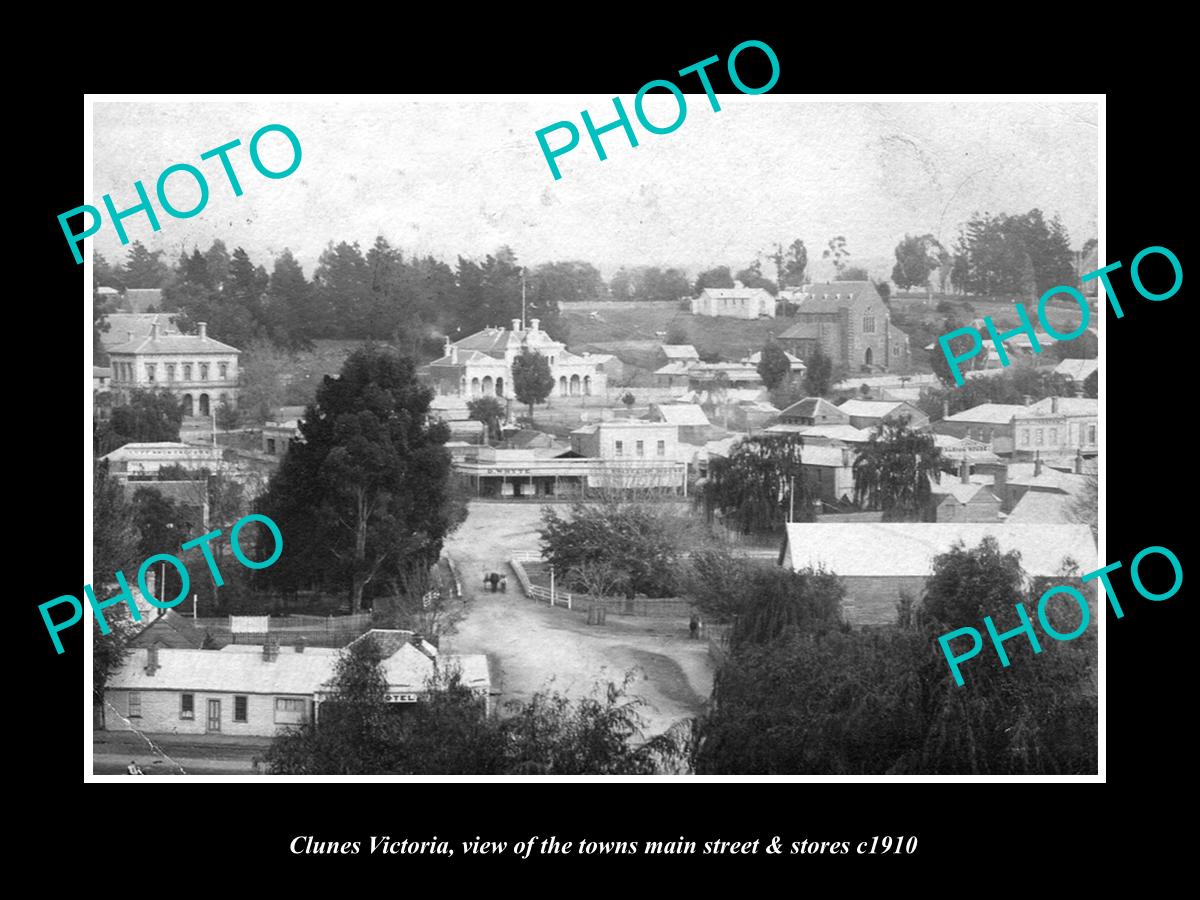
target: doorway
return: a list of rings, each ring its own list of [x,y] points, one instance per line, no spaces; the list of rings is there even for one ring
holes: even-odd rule
[[[207,702],[207,714],[206,733],[221,732],[221,701],[218,699],[209,699]]]

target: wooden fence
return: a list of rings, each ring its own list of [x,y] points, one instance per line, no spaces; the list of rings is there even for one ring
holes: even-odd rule
[[[652,617],[674,617],[689,618],[695,609],[692,602],[684,598],[652,598],[596,597],[586,594],[555,589],[552,597],[551,590],[542,584],[533,583],[529,575],[529,568],[546,566],[540,555],[526,552],[514,554],[510,564],[523,591],[531,598],[547,604],[588,613],[590,622],[607,614],[629,616]]]

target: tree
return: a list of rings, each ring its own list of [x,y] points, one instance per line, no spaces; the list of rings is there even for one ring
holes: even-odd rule
[[[497,397],[486,396],[471,400],[467,404],[468,414],[470,419],[484,423],[487,429],[489,439],[499,440],[501,436],[501,423],[506,416],[505,406]]]
[[[183,416],[183,410],[179,399],[165,389],[153,390],[133,389],[130,394],[128,403],[114,407],[108,422],[96,422],[95,442],[97,455],[104,455],[127,443],[166,442],[178,442]]]
[[[764,277],[761,270],[761,261],[756,259],[746,268],[737,273],[736,280],[741,282],[746,288],[760,288],[765,290],[773,296],[777,293],[778,287],[776,283]]]
[[[150,481],[146,487],[139,487],[133,494],[130,513],[138,534],[138,554],[142,560],[158,554],[177,552],[180,545],[199,532],[200,518],[190,509],[164,496]],[[174,565],[155,565],[153,571],[156,577],[156,585],[153,592],[160,601],[173,599],[181,593],[181,577]]]
[[[734,281],[728,266],[719,266],[700,273],[695,283],[694,294],[699,295],[705,288],[726,289],[733,289]]]
[[[537,351],[530,351],[527,347],[512,361],[513,392],[518,401],[529,406],[529,419],[533,419],[534,405],[545,401],[553,390],[555,382],[550,370],[549,361]]]
[[[227,402],[219,404],[215,411],[215,421],[216,427],[222,430],[228,431],[237,429],[242,424],[242,417],[240,409]]]
[[[831,260],[837,273],[840,275],[845,265],[844,259],[851,256],[847,248],[845,236],[834,236],[828,243],[826,248],[822,253],[822,258]]]
[[[881,298],[885,304],[890,304],[891,285],[886,281],[875,281],[874,285]]]
[[[780,280],[781,288],[786,280],[788,286],[799,286],[804,284],[807,272],[808,256],[804,242],[797,238],[789,247],[789,255],[785,264],[786,276]]]
[[[126,288],[144,289],[165,287],[170,277],[170,269],[161,261],[162,251],[150,251],[139,241],[134,241],[130,247],[123,270],[123,280]]]
[[[598,270],[592,264],[582,261],[547,262],[537,267],[532,274],[532,280],[537,286],[540,297],[543,293],[547,301],[554,299],[564,303],[601,301],[608,299],[608,291]]]
[[[828,571],[808,568],[795,572],[779,567],[756,573],[752,580],[753,590],[736,621],[732,636],[732,646],[735,651],[749,644],[766,644],[788,636],[794,632],[816,632],[838,627],[842,624],[842,602],[845,596],[845,588],[839,577]]]
[[[928,287],[932,272],[939,268],[945,250],[932,234],[917,236],[906,234],[895,248],[895,256],[897,261],[892,270],[892,279],[901,289],[908,290],[914,287]]]
[[[770,390],[776,388],[789,374],[791,370],[791,364],[787,354],[774,339],[770,339],[763,348],[757,370],[765,386]]]
[[[268,333],[273,341],[291,349],[304,349],[310,347],[314,337],[325,333],[331,324],[320,305],[318,294],[305,277],[302,269],[289,249],[285,248],[275,260],[274,267],[269,279],[264,304],[263,315]]]
[[[636,403],[636,399],[632,392],[626,391],[621,398],[621,402],[627,409],[631,409]]]
[[[833,382],[833,361],[818,343],[809,359],[805,360],[806,365],[804,385],[808,396],[819,397],[827,395],[831,389]]]
[[[246,423],[254,425],[260,425],[270,420],[275,409],[283,404],[285,393],[284,378],[290,367],[288,355],[266,340],[257,340],[244,348],[239,360],[239,388],[238,407]]]
[[[682,551],[679,526],[669,509],[650,503],[629,503],[603,497],[599,503],[577,502],[571,505],[569,518],[561,517],[553,507],[543,509],[543,526],[539,529],[543,556],[558,572],[567,577],[567,586],[576,590],[585,589],[582,580],[573,583],[572,577],[594,574],[594,566],[606,565],[617,572],[629,598],[638,593],[654,596],[671,596],[675,589],[675,562]]]
[[[1098,370],[1093,372],[1085,379],[1083,387],[1083,396],[1094,399],[1098,397]]]
[[[798,435],[764,434],[746,438],[736,444],[728,457],[714,457],[709,464],[709,474],[699,499],[703,504],[710,521],[715,511],[732,520],[742,533],[775,531],[790,520],[812,521],[811,498],[802,475],[801,463],[802,441]]]
[[[867,270],[861,267],[844,267],[840,269],[835,277],[835,281],[869,281],[869,276]]]
[[[98,461],[93,466],[93,568],[90,582],[100,600],[112,595],[106,591],[110,586],[115,594],[115,573],[119,571],[129,574],[134,572],[141,559],[138,553],[138,534],[129,505],[125,500],[121,484],[110,475],[107,461]],[[97,620],[92,616],[93,666],[93,699],[103,710],[104,694],[108,679],[121,667],[128,655],[127,630],[132,624],[126,604],[119,604],[104,611],[111,630],[107,635],[101,634]]]
[[[289,553],[264,574],[281,587],[304,581],[348,586],[351,611],[366,607],[366,590],[383,566],[409,559],[435,561],[455,516],[448,489],[451,462],[443,445],[449,437],[446,425],[426,421],[433,392],[417,380],[412,360],[369,345],[350,355],[337,379],[326,377],[300,426],[302,440],[289,443],[288,452],[271,482],[262,508],[288,537]]]
[[[853,470],[855,483],[854,498],[856,504],[866,504],[872,509],[883,509],[887,521],[919,521],[923,517],[931,495],[931,479],[938,479],[941,468],[942,457],[932,435],[919,433],[910,429],[907,416],[894,420],[884,420],[872,434],[854,462]]]

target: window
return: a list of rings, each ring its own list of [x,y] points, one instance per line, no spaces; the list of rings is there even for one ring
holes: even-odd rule
[[[145,365],[146,377],[147,381],[151,383],[155,381],[155,375],[156,365],[151,363]]]
[[[1036,444],[1041,446],[1044,442],[1044,429],[1040,428],[1036,430]]]
[[[636,442],[636,454],[639,458],[644,456],[644,442],[640,440]]]
[[[276,439],[272,438],[268,438],[266,442],[267,444],[267,453],[274,455],[276,452]]]
[[[206,363],[199,364],[200,376],[200,380],[204,381],[209,379],[209,365]]]
[[[1049,440],[1050,444],[1057,444],[1057,428],[1050,428],[1049,433]]]
[[[219,377],[223,380],[228,377],[228,363],[222,362],[218,364],[219,373]]]
[[[192,364],[183,364],[183,380],[191,382],[192,378]]]
[[[862,329],[864,333],[875,333],[875,317],[872,315],[868,315],[863,317],[863,327]]]
[[[1088,441],[1089,445],[1094,445],[1096,442],[1096,425],[1088,425]]]
[[[194,706],[195,696],[191,693],[181,693],[180,718],[189,720],[194,719]]]
[[[234,696],[234,722],[240,723],[244,723],[248,721],[248,696]]]
[[[623,442],[619,440],[615,441],[614,450],[616,456],[623,456]]]
[[[1028,429],[1022,429],[1022,446],[1029,446],[1030,442],[1030,433]]]
[[[307,718],[307,701],[303,698],[293,698],[277,697],[275,703],[275,723],[298,724],[305,722]]]
[[[166,378],[169,383],[175,380],[176,370],[175,364],[166,364]]]
[[[142,715],[141,696],[140,692],[132,691],[128,693],[128,718],[140,718]]]
[[[665,441],[659,440],[657,443],[657,454],[660,458],[665,456]]]

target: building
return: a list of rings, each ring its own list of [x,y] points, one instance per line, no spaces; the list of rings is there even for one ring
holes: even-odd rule
[[[206,470],[216,472],[224,469],[224,452],[222,448],[174,442],[127,443],[101,458],[108,461],[110,473],[122,477],[131,477],[155,475],[165,466],[179,466],[192,471]]]
[[[1001,501],[992,489],[994,475],[971,475],[969,462],[964,458],[959,460],[959,472],[957,476],[939,472],[939,480],[932,485],[930,507],[928,517],[930,521],[939,522],[995,523],[1000,521]]]
[[[143,616],[144,625],[129,638],[129,646],[134,648],[185,649],[199,650],[204,648],[206,633],[193,625],[191,621],[182,616],[173,609],[157,609],[149,616]],[[215,638],[212,643],[219,648]]]
[[[1021,409],[1015,414],[1012,425],[1014,434],[1014,458],[1030,458],[1036,454],[1043,457],[1072,456],[1078,451],[1086,455],[1095,455],[1098,451],[1097,435],[1098,423],[1098,400],[1093,398],[1070,398],[1048,397]]]
[[[570,437],[572,450],[577,456],[610,460],[676,460],[678,456],[679,431],[678,425],[665,422],[621,419],[601,422],[583,426],[572,431]]]
[[[784,351],[789,363],[790,369],[790,373],[795,376],[802,376],[807,368],[801,359],[789,352]],[[751,366],[757,369],[762,357],[762,351],[757,351],[741,361],[745,365]]]
[[[972,408],[945,417],[933,425],[935,432],[959,438],[967,438],[983,444],[999,455],[1011,455],[1013,451],[1013,419],[1028,409],[1024,405],[984,403]]]
[[[841,577],[846,588],[843,614],[847,622],[855,626],[895,624],[897,617],[897,605],[902,590],[916,600],[922,596],[935,557],[949,550],[960,539],[969,548],[977,546],[986,535],[997,539],[1001,552],[1020,551],[1022,567],[1029,577],[1058,577],[1069,560],[1085,572],[1097,568],[1097,550],[1090,529],[1085,525],[933,523],[821,523],[788,523],[779,563],[794,570],[822,566]]]
[[[116,312],[106,314],[104,319],[107,328],[99,333],[101,345],[106,352],[115,347],[133,340],[149,338],[152,327],[157,324],[162,334],[174,330],[179,330],[175,326],[175,314],[167,313],[134,313]]]
[[[907,402],[849,399],[838,405],[839,409],[848,416],[850,426],[861,429],[874,429],[885,421],[895,422],[907,417],[909,426],[912,430],[925,430],[929,425],[929,417],[920,409]]]
[[[104,697],[116,715],[106,716],[106,729],[116,731],[136,730],[153,734],[217,734],[270,737],[316,718],[321,705],[332,697],[329,692],[340,650],[299,645],[287,649],[272,640],[261,646],[232,644],[219,651],[151,646],[135,649],[110,680]],[[486,656],[441,656],[429,643],[417,642],[411,632],[373,630],[357,640],[372,635],[385,653],[384,666],[389,681],[387,699],[391,704],[417,703],[427,691],[431,676],[457,669],[472,691],[489,703],[490,689]]]
[[[532,318],[526,330],[519,319],[512,319],[510,329],[488,328],[455,342],[447,340],[443,356],[429,364],[425,370],[437,394],[465,399],[492,396],[503,398],[512,397],[512,362],[525,348],[546,357],[556,384],[551,396],[566,397],[604,395],[607,390],[607,376],[600,358],[569,353],[565,346],[540,330],[540,319]]]
[[[1067,504],[1088,490],[1088,481],[1096,476],[1082,473],[1083,458],[1080,454],[1072,471],[1062,471],[1050,466],[1038,457],[1032,462],[1012,462],[997,473],[995,489],[1002,503],[1002,510],[1006,512],[1014,511],[1024,497],[1031,493],[1051,493],[1064,497]]]
[[[904,371],[910,364],[909,337],[890,323],[890,311],[870,281],[852,282],[848,281],[809,285],[795,315],[795,324],[779,335],[779,342],[800,358],[807,360],[818,347],[837,364],[853,371]]]
[[[693,365],[696,365],[696,361],[673,361],[665,364],[653,372],[654,386],[666,388],[687,387],[689,383],[689,373]]]
[[[760,288],[748,288],[735,281],[735,286],[729,289],[705,288],[699,295],[691,300],[691,311],[693,315],[716,317],[730,317],[744,319],[756,319],[763,316],[774,318],[776,314],[776,301],[768,292]]]
[[[187,335],[164,331],[156,321],[144,339],[130,333],[129,340],[108,350],[113,371],[112,390],[125,403],[133,389],[166,389],[182,400],[185,415],[209,416],[222,403],[236,408],[238,388],[238,364],[239,350],[208,337],[205,322],[198,323],[198,335]]]
[[[286,455],[292,442],[301,438],[299,427],[301,420],[293,418],[280,422],[271,421],[264,424],[262,431],[262,452],[274,456],[282,457]]]
[[[106,367],[92,366],[93,389],[94,393],[101,393],[109,390],[111,384],[112,372],[111,367]]]
[[[818,425],[850,425],[850,418],[847,413],[828,401],[818,397],[807,397],[789,406],[779,413],[779,422],[783,424],[811,426]]]
[[[1098,359],[1064,359],[1053,369],[1053,373],[1065,376],[1081,386],[1084,381],[1098,370]]]
[[[692,391],[704,391],[721,390],[719,383],[723,379],[725,383],[724,389],[763,388],[761,377],[754,367],[738,363],[697,363],[688,367],[688,388]]]
[[[662,344],[658,350],[656,362],[662,365],[673,363],[700,363],[700,355],[694,346],[689,344]]]
[[[812,426],[778,423],[765,428],[765,432],[775,434],[795,434],[803,437],[805,446],[814,445],[858,446],[869,442],[871,434],[869,430],[855,428],[849,424],[839,425],[816,425]]]
[[[691,444],[704,444],[712,437],[713,427],[700,405],[687,403],[676,403],[672,404],[652,404],[646,420],[677,426],[679,441]]]
[[[854,490],[853,464],[858,452],[848,447],[825,445],[805,445],[801,452],[801,469],[804,482],[810,496],[834,505],[839,505],[852,502]]]

